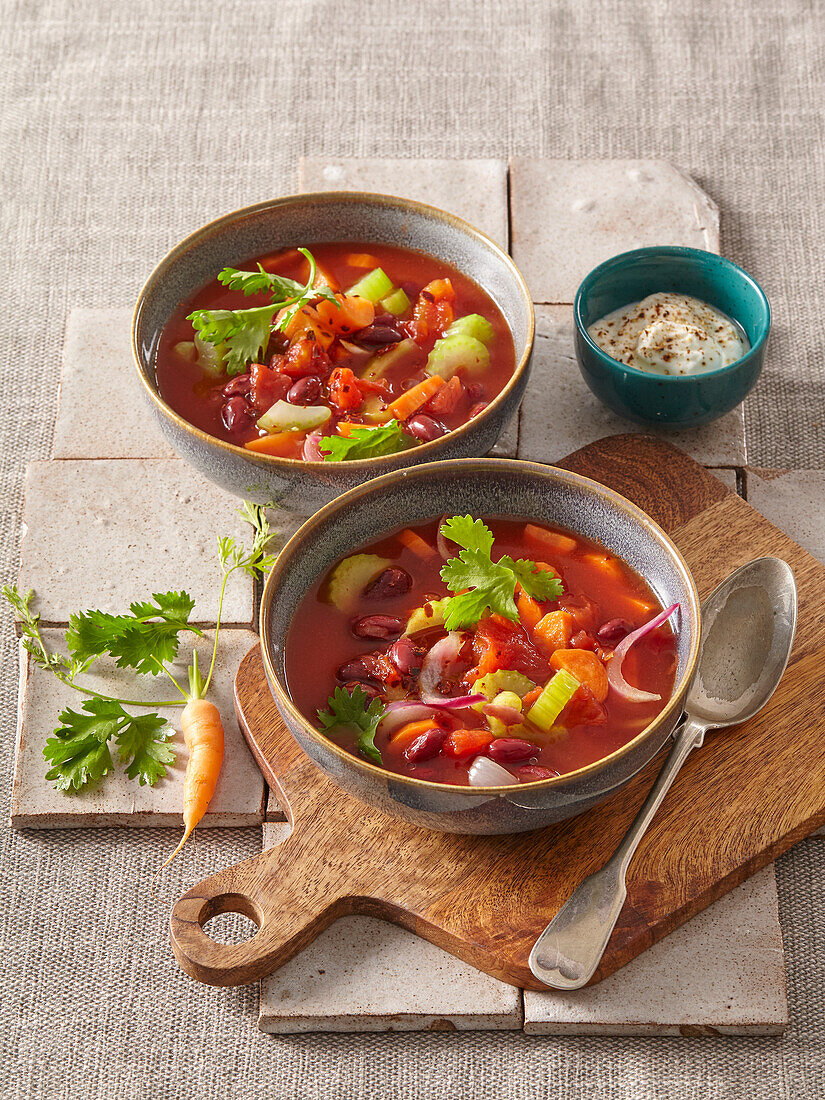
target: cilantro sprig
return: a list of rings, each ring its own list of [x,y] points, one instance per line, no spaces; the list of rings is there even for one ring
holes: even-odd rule
[[[318,445],[326,461],[340,461],[362,459],[397,453],[404,449],[412,442],[398,421],[390,420],[386,424],[378,426],[361,426],[351,429],[349,436],[323,436]]]
[[[336,686],[334,693],[328,699],[329,710],[318,710],[317,714],[320,724],[327,730],[337,727],[355,727],[360,731],[357,742],[357,750],[368,759],[380,765],[382,761],[381,755],[374,741],[377,728],[386,711],[380,700],[375,698],[371,699],[360,686],[356,686],[351,692]]]
[[[299,251],[310,264],[307,282],[303,285],[292,279],[266,272],[259,262],[257,271],[246,271],[226,266],[217,277],[223,286],[242,291],[245,296],[264,293],[271,295],[271,302],[267,305],[238,310],[196,310],[187,316],[202,341],[214,345],[223,345],[226,372],[231,377],[244,372],[247,363],[258,358],[265,351],[272,332],[275,314],[282,310],[287,310],[274,328],[284,330],[296,312],[311,302],[324,298],[338,305],[333,293],[328,287],[314,287],[317,273],[317,264],[311,252],[303,247]]]
[[[21,629],[22,642],[35,664],[86,697],[79,710],[64,708],[58,716],[58,725],[42,751],[48,764],[47,777],[60,791],[76,791],[104,778],[114,766],[110,747],[113,743],[128,777],[151,786],[164,777],[168,766],[174,762],[175,752],[169,742],[175,732],[170,723],[158,713],[131,714],[127,707],[169,708],[208,693],[215,667],[224,596],[229,577],[238,570],[253,576],[263,576],[275,561],[270,551],[274,539],[264,509],[245,501],[239,513],[253,528],[252,544],[247,549],[230,536],[218,540],[222,579],[210,665],[206,679],[201,675],[196,648],[188,672],[188,691],[167,667],[177,658],[182,631],[202,636],[204,632],[189,621],[196,604],[189,594],[180,590],[153,594],[150,600],[132,602],[128,614],[112,614],[93,609],[72,615],[65,637],[67,654],[50,651],[43,636],[38,613],[32,607],[34,592],[20,593],[15,585],[3,585],[2,594],[12,606]],[[101,658],[113,659],[117,667],[130,668],[140,675],[164,675],[171,681],[181,698],[158,701],[120,698],[96,691],[77,681]]]
[[[449,598],[444,623],[449,631],[476,625],[488,613],[496,613],[516,622],[520,616],[515,601],[516,584],[520,585],[526,594],[539,600],[556,599],[563,594],[563,583],[555,574],[539,568],[534,561],[502,555],[496,562],[492,560],[494,535],[482,521],[468,516],[452,516],[441,525],[441,533],[462,548],[457,557],[449,559],[441,570],[441,577],[449,590],[456,594]]]

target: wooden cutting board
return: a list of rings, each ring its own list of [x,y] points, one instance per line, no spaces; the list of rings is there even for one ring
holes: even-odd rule
[[[339,916],[357,912],[392,920],[498,978],[523,987],[542,989],[527,966],[533,941],[580,881],[605,863],[634,816],[662,762],[662,754],[620,791],[581,816],[536,832],[509,836],[476,837],[434,833],[390,818],[348,796],[309,761],[283,726],[268,689],[257,646],[243,660],[236,678],[236,704],[245,736],[292,822],[293,832],[282,844],[205,880],[178,900],[171,917],[171,941],[180,966],[193,977],[218,986],[254,981],[277,969]],[[710,735],[704,747],[689,758],[639,847],[629,872],[627,903],[593,982],[606,977],[825,822],[825,568],[687,455],[656,439],[626,435],[600,440],[557,464],[611,486],[642,507],[670,533],[692,569],[702,599],[733,569],[758,555],[779,555],[793,567],[799,590],[799,626],[792,657],[782,684],[766,708],[748,724]],[[256,936],[239,945],[216,944],[201,928],[210,917],[225,910],[243,912],[260,926]]]

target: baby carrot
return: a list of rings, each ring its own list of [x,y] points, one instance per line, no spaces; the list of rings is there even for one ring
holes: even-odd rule
[[[417,384],[388,405],[385,411],[386,420],[394,419],[401,421],[405,421],[432,397],[444,384],[444,379],[437,375],[434,375]]]
[[[185,744],[189,754],[184,783],[183,810],[184,834],[176,848],[162,865],[163,868],[177,855],[193,830],[203,817],[215,791],[224,756],[224,731],[219,711],[214,704],[202,698],[192,698],[185,706],[181,715],[181,726]]]

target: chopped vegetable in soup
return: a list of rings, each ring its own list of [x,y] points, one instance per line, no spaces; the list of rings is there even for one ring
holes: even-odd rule
[[[529,522],[455,516],[398,531],[337,563],[299,602],[285,646],[287,684],[296,706],[342,748],[392,772],[434,782],[494,786],[551,778],[602,759],[634,738],[656,717],[670,698],[676,674],[676,639],[670,624],[679,605],[664,610],[648,586],[625,562],[586,537]]]
[[[461,272],[424,254],[392,246],[330,243],[263,256],[248,263],[245,270],[226,267],[214,281],[181,305],[162,332],[155,361],[159,393],[170,406],[193,425],[221,439],[262,454],[319,462],[366,459],[394,453],[438,438],[474,418],[503,389],[514,372],[515,356],[512,337],[500,310],[485,292]]]

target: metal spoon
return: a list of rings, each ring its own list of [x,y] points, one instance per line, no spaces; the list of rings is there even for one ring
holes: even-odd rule
[[[706,731],[741,723],[756,714],[772,696],[785,670],[795,634],[797,613],[797,593],[793,573],[784,560],[765,556],[740,567],[712,592],[702,607],[701,647],[696,675],[688,691],[684,719],[673,733],[674,743],[659,776],[616,853],[601,870],[585,878],[537,940],[528,959],[533,975],[551,988],[570,990],[583,987],[595,973],[626,899],[626,874],[631,858],[664,797],[691,750],[702,745]]]

